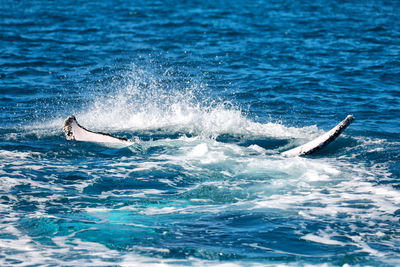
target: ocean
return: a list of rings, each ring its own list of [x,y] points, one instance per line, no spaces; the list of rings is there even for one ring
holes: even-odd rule
[[[382,0],[350,1],[319,0],[193,1],[90,1],[0,0],[0,266],[400,266],[400,43],[399,2]],[[135,143],[127,147],[117,148],[102,144],[66,140],[62,127],[64,120],[71,114],[86,128],[130,139]],[[354,123],[335,141],[315,154],[301,157],[282,157],[281,152],[307,142],[327,131],[349,115],[356,117]]]

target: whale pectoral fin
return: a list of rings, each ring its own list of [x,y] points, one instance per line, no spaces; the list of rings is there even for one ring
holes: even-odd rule
[[[354,121],[354,117],[352,115],[348,115],[345,119],[329,131],[313,140],[303,145],[299,146],[287,151],[281,153],[282,156],[292,157],[312,154],[317,151],[318,151],[333,141]]]
[[[89,142],[102,143],[115,144],[119,146],[128,146],[134,144],[134,142],[127,140],[128,139],[112,136],[109,133],[95,132],[88,130],[80,125],[79,124],[74,116],[70,116],[65,120],[62,128],[65,134],[67,140],[72,140]],[[282,156],[291,157],[307,155],[310,155],[321,149],[333,141],[351,124],[354,119],[353,115],[348,115],[345,119],[329,131],[313,140],[305,144],[281,153]]]
[[[109,143],[121,145],[126,146],[132,145],[133,143],[125,138],[115,137],[107,133],[97,132],[90,131],[83,127],[79,124],[74,116],[69,116],[64,122],[62,128],[65,134],[67,140],[72,140],[89,142],[104,143]]]

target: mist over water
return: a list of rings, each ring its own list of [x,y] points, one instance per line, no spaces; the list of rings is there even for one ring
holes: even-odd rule
[[[209,266],[342,265],[394,266],[399,264],[399,216],[400,212],[399,171],[399,89],[398,76],[400,72],[398,7],[391,2],[355,3],[285,1],[281,2],[246,2],[186,3],[181,2],[125,3],[102,1],[95,3],[66,2],[62,5],[40,1],[18,3],[7,1],[0,4],[0,45],[3,56],[0,60],[0,117],[3,123],[0,127],[0,265],[32,266],[72,265],[99,266]],[[63,122],[69,115],[75,115],[79,123],[91,130],[106,132],[133,140],[133,145],[117,149],[98,144],[67,141],[61,129]],[[353,114],[357,119],[340,138],[313,156],[289,158],[280,156],[281,152],[311,140],[328,130],[348,115]]]

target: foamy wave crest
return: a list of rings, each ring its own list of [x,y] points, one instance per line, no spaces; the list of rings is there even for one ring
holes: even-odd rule
[[[143,130],[159,130],[179,132],[216,137],[221,134],[227,134],[253,136],[284,137],[313,137],[319,133],[315,126],[300,128],[285,127],[281,124],[268,122],[264,123],[254,122],[245,115],[238,106],[228,102],[211,99],[207,94],[207,88],[200,83],[192,80],[185,80],[175,81],[167,74],[156,74],[137,68],[134,64],[132,68],[126,75],[123,82],[116,82],[111,89],[104,89],[107,93],[103,95],[96,96],[91,103],[75,115],[84,126],[99,130],[128,130],[132,131]]]

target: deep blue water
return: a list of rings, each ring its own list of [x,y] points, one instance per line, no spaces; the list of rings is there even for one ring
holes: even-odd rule
[[[0,6],[0,265],[43,266],[71,265],[88,266],[116,265],[127,266],[160,265],[211,266],[227,263],[240,266],[259,265],[371,265],[392,266],[400,264],[400,137],[400,6],[398,1],[107,1],[17,1],[1,0]],[[93,144],[66,140],[61,128],[64,118],[72,114],[87,128],[129,138],[136,141],[134,145],[119,149]],[[312,157],[282,158],[280,152],[312,139],[342,120],[348,114],[353,114],[357,119],[339,139]]]

